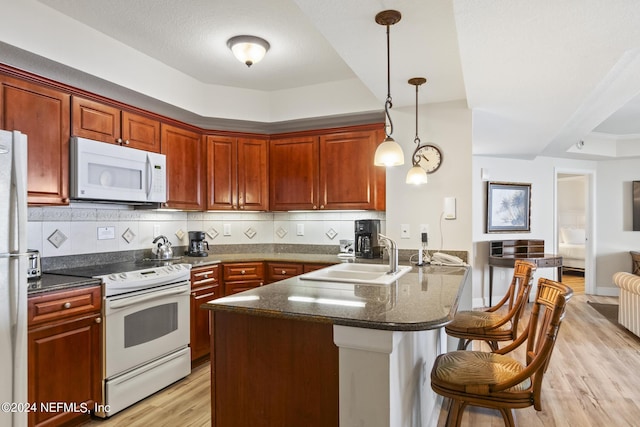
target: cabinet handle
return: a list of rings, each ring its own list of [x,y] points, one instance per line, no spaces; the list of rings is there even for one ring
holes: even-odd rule
[[[260,281],[259,286],[263,286],[263,284],[265,283],[261,282]]]
[[[241,274],[243,275],[247,272],[245,270],[241,270]]]
[[[122,138],[117,138],[116,141],[116,143],[121,144],[122,144],[123,141]]]
[[[286,273],[285,269],[284,271],[283,269],[281,272],[282,275],[285,275]]]
[[[67,302],[63,304],[63,308],[65,309],[69,309],[71,307],[71,303],[69,302]]]
[[[321,204],[320,209],[324,209],[324,205],[322,205]]]
[[[196,297],[196,293],[192,293],[191,295],[192,297]]]
[[[313,209],[317,209],[317,206],[315,205],[313,205]]]
[[[206,280],[207,279],[209,278],[208,274],[203,274],[203,276]]]
[[[130,144],[129,140],[125,140],[124,143],[125,145],[129,145]]]
[[[95,323],[100,324],[101,322],[101,318],[99,317],[95,319]]]
[[[245,209],[244,205],[240,206],[241,211],[242,210]]]

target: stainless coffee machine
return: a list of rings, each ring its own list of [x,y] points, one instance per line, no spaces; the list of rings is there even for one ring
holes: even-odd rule
[[[205,241],[205,233],[201,231],[189,231],[188,233],[190,241],[189,245],[189,249],[185,255],[196,257],[205,257],[209,254],[203,249],[209,250],[209,246],[207,241]]]
[[[355,256],[359,258],[381,258],[383,253],[382,248],[379,242],[378,237],[380,231],[380,220],[374,219],[367,219],[363,220],[355,220]]]

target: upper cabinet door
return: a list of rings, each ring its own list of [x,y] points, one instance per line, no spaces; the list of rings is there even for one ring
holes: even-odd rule
[[[32,205],[53,205],[68,204],[69,148],[70,126],[70,95],[59,91],[5,76],[0,76],[1,109],[0,113],[1,129],[17,130],[28,136],[28,203]]]
[[[82,137],[89,139],[111,143],[117,143],[121,135],[121,126],[120,109],[97,102],[74,96],[72,103],[72,135]]]
[[[153,152],[160,152],[160,122],[143,116],[125,111],[122,111],[122,122],[121,126],[122,134],[122,145],[132,148]]]
[[[271,211],[294,210],[308,210],[319,209],[318,198],[318,137],[301,136],[297,137],[277,138],[270,141],[269,155],[270,185],[269,192]],[[341,159],[341,163],[347,160]]]
[[[238,172],[237,171],[238,189],[238,202],[240,209],[265,211],[269,209],[268,182],[269,178],[268,169],[268,141],[265,139],[252,139],[240,138],[237,142]]]
[[[161,128],[161,141],[162,153],[166,155],[167,165],[167,205],[171,208],[190,210],[205,210],[204,195],[204,158],[202,136],[198,133],[162,123]]]
[[[103,142],[112,143],[132,148],[153,152],[160,152],[160,121],[137,114],[131,113],[109,105],[75,96],[72,97],[72,135]]]
[[[378,178],[378,173],[384,173],[383,168],[374,166],[374,156],[378,141],[378,131],[355,131],[329,134],[320,136],[320,209],[379,209]]]
[[[207,209],[216,210],[231,210],[236,209],[238,205],[237,184],[237,161],[236,138],[232,137],[214,136],[207,136]]]

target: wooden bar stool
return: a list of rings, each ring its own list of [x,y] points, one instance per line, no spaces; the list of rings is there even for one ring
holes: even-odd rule
[[[446,427],[459,427],[461,422],[464,409],[468,405],[497,409],[501,414],[507,427],[514,427],[513,409],[529,407],[533,405],[537,411],[541,411],[541,393],[543,376],[549,363],[561,322],[564,316],[566,304],[574,292],[568,287],[558,282],[542,278],[538,282],[537,294],[527,326],[521,335],[509,345],[492,353],[479,351],[455,351],[439,355],[436,359],[431,374],[431,387],[437,393],[452,400],[447,419]],[[526,361],[524,365],[512,357],[512,352],[526,341]]]
[[[517,334],[518,321],[522,315],[533,281],[533,273],[537,266],[529,261],[515,260],[514,273],[508,290],[504,297],[494,306],[482,311],[461,311],[457,313],[451,323],[447,324],[445,328],[447,334],[460,339],[458,349],[463,350],[474,340],[486,341],[493,351],[498,350],[498,341],[513,341]]]

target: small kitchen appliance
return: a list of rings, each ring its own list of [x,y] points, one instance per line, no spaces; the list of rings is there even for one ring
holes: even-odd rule
[[[382,257],[382,247],[379,242],[378,237],[380,230],[380,220],[376,219],[355,220],[355,256],[359,258],[378,258]]]
[[[28,280],[33,280],[41,278],[41,260],[39,251],[30,249],[28,251],[28,265],[27,276]]]
[[[203,249],[209,250],[209,246],[207,241],[205,241],[205,233],[201,231],[188,231],[190,241],[189,250],[185,253],[189,256],[198,257],[205,257],[209,254]]]

